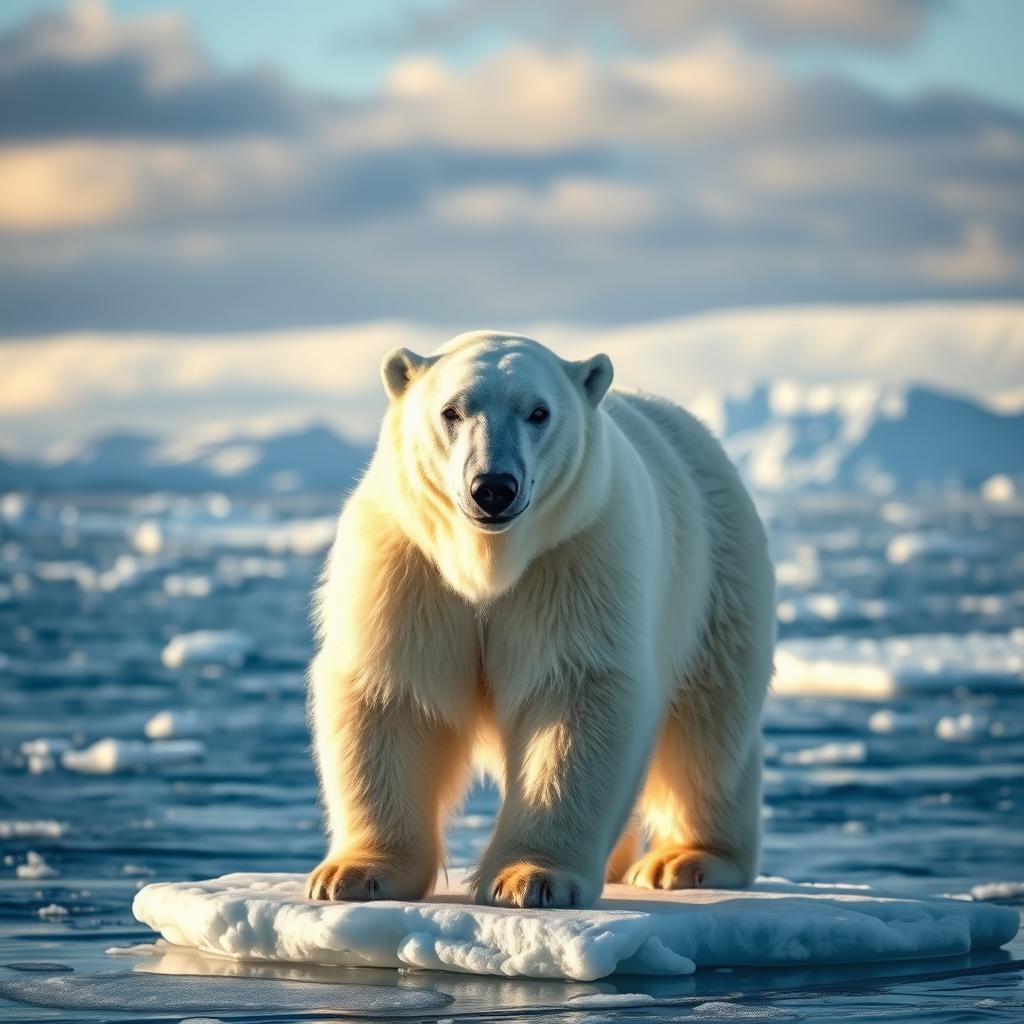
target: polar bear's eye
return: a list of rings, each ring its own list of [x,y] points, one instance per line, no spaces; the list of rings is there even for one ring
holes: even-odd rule
[[[547,408],[541,405],[535,408],[528,417],[528,422],[537,425],[544,423],[548,419],[550,414]]]
[[[441,415],[444,420],[450,423],[455,423],[461,420],[462,417],[456,408],[452,406],[447,406],[442,411]]]

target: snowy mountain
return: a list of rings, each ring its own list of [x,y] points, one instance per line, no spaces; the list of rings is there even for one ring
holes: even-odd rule
[[[976,492],[995,477],[1002,494],[1024,491],[1024,415],[999,414],[970,399],[923,387],[853,383],[808,385],[781,381],[695,404],[695,409],[717,432],[755,490],[766,494],[813,490],[887,494],[934,492],[952,488]],[[259,435],[208,432],[172,441],[130,433],[110,433],[49,461],[0,461],[1,489],[168,491],[225,491],[233,493],[341,492],[369,459],[369,447],[348,441],[326,426],[315,426]]]
[[[314,425],[267,435],[199,434],[171,442],[153,436],[116,432],[95,438],[75,450],[44,461],[0,460],[0,489],[82,490],[263,493],[309,491],[340,492],[346,488],[369,458],[368,448],[351,443],[323,425]]]
[[[747,394],[709,401],[703,411],[754,488],[762,492],[787,492],[805,489],[868,492],[878,495],[957,489],[975,492],[995,477],[1024,480],[1024,414],[1003,415],[967,398],[922,387],[858,383],[803,385],[787,380],[751,389]]]

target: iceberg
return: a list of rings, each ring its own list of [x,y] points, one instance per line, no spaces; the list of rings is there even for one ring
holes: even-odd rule
[[[599,903],[590,910],[529,910],[474,905],[466,894],[464,872],[451,872],[429,899],[420,902],[324,903],[303,897],[304,875],[235,873],[205,881],[148,884],[134,896],[133,914],[170,943],[237,960],[403,968],[513,977],[591,981],[613,974],[686,975],[701,967],[837,964],[948,956],[1005,944],[1018,932],[1019,913],[1005,906],[948,899],[900,897],[854,886],[792,883],[780,878],[761,879],[751,890],[650,891],[608,884]]]

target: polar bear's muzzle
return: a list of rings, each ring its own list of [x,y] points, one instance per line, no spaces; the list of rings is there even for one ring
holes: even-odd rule
[[[510,473],[482,473],[473,478],[470,488],[470,494],[472,501],[471,509],[463,509],[467,516],[478,526],[486,530],[496,532],[512,523],[529,506],[529,499],[522,503],[517,500],[521,498],[519,481]]]

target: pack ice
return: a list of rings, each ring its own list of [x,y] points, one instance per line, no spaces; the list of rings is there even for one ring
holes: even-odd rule
[[[425,902],[327,903],[304,899],[302,875],[233,873],[209,881],[149,884],[134,896],[134,915],[172,943],[239,960],[268,960],[354,966],[408,967],[510,977],[551,978],[592,981],[617,972],[637,974],[687,974],[702,966],[803,965],[947,956],[1004,944],[1016,934],[1020,921],[1016,910],[967,900],[900,898],[861,887],[790,883],[780,879],[761,879],[751,890],[656,892],[609,884],[599,904],[591,910],[520,910],[473,905],[464,891],[462,873],[454,874]]]

